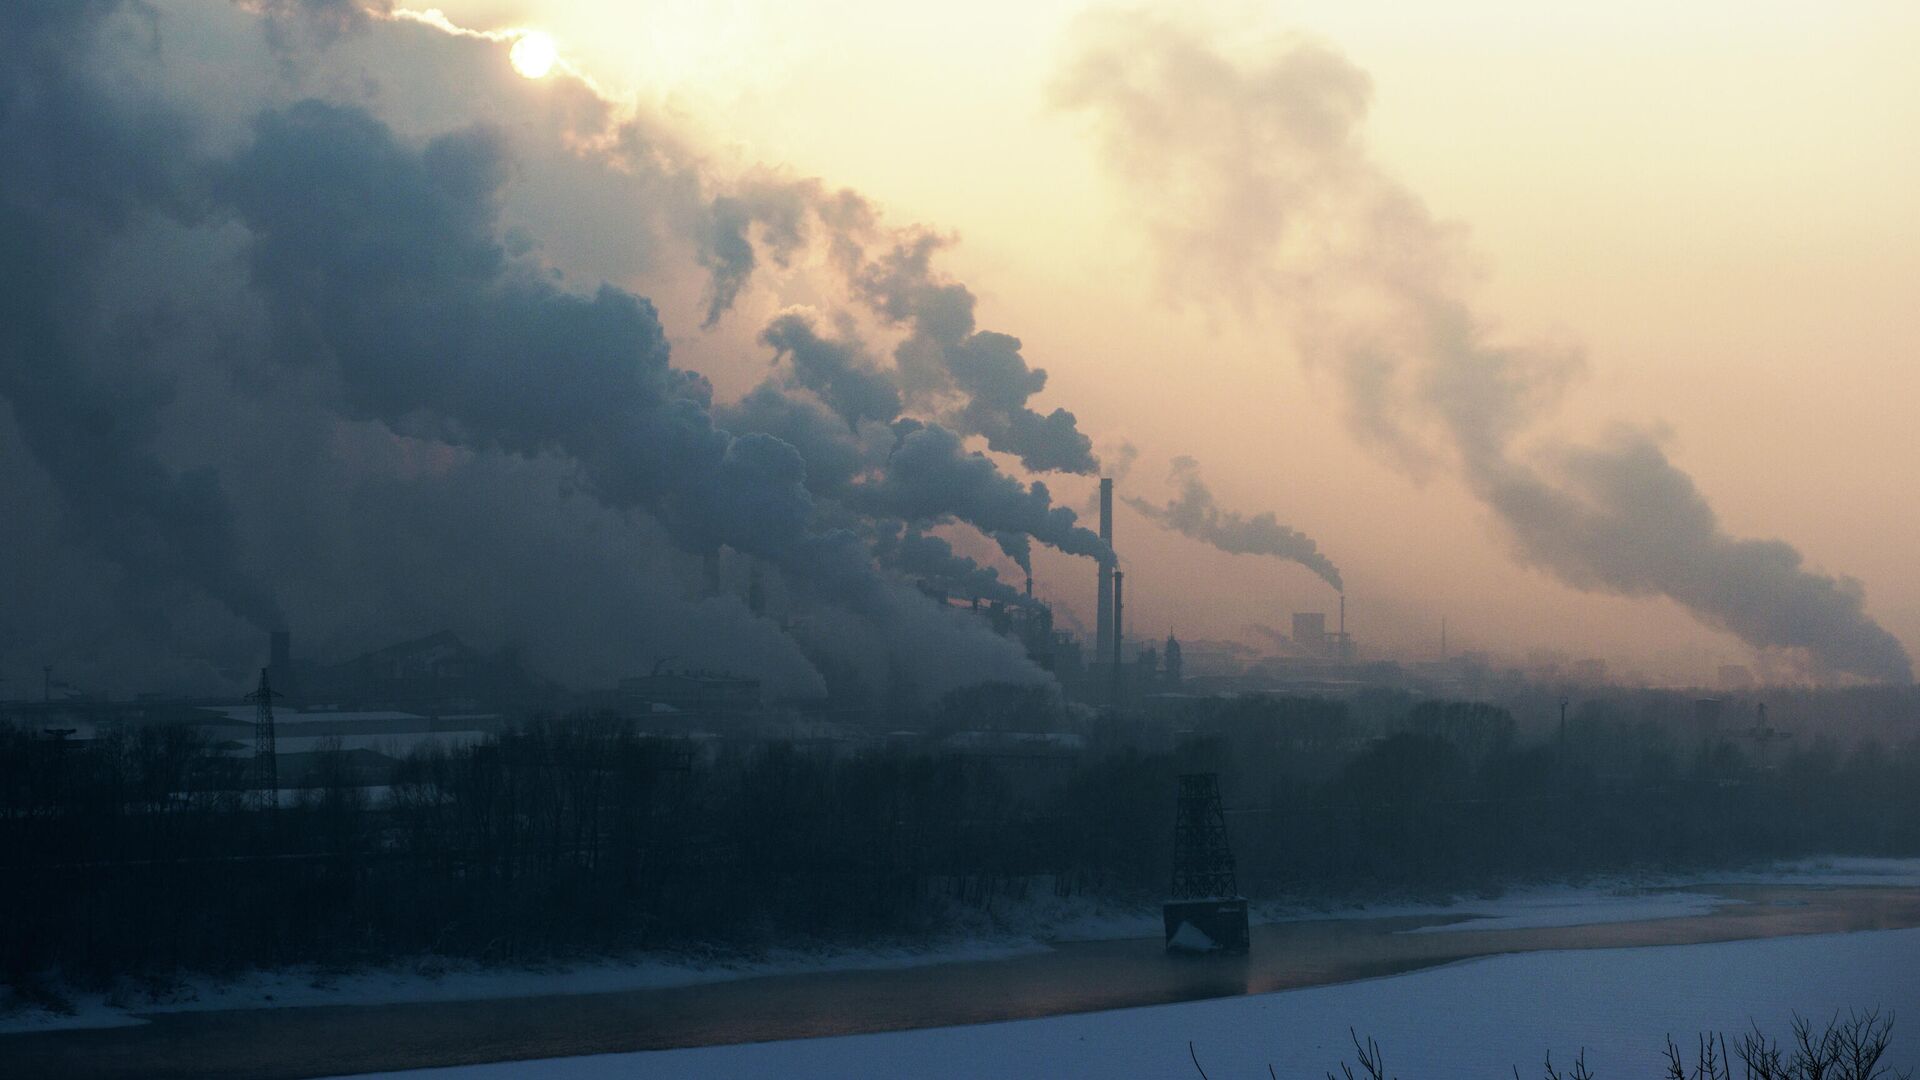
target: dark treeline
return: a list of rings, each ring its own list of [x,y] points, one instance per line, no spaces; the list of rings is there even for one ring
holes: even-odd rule
[[[947,698],[912,742],[840,753],[792,743],[721,740],[697,751],[691,742],[639,737],[614,718],[584,716],[530,723],[472,748],[417,753],[400,764],[384,791],[359,788],[351,754],[322,755],[315,785],[268,813],[244,791],[246,761],[216,754],[191,727],[141,726],[82,743],[0,726],[0,964],[16,983],[55,967],[74,977],[313,961],[348,963],[430,951],[504,960],[572,951],[921,932],[950,908],[1036,889],[1154,900],[1166,884],[1176,774],[1220,771],[1243,890],[1255,897],[1407,894],[1632,868],[1702,866],[1817,853],[1920,853],[1920,739],[1893,745],[1805,738],[1763,760],[1753,747],[1669,724],[1590,711],[1545,740],[1517,738],[1512,716],[1493,706],[1435,702],[1358,706],[1317,699],[1250,697],[1199,702],[1177,723],[1091,721],[1082,744],[1013,751],[991,741],[955,745],[954,731],[1023,730],[1064,720],[1042,696],[987,688]]]

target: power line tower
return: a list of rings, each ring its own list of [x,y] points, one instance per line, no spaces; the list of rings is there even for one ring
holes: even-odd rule
[[[1216,773],[1181,774],[1174,832],[1173,870],[1169,900],[1163,909],[1167,948],[1179,951],[1245,953],[1248,948],[1248,902],[1238,894],[1235,863],[1228,841]]]
[[[1228,844],[1216,773],[1181,774],[1174,835],[1174,863],[1170,894],[1172,899],[1210,899],[1237,895],[1236,866]]]
[[[258,687],[244,699],[256,704],[255,749],[253,767],[253,787],[257,798],[266,809],[277,807],[278,799],[276,736],[272,700],[283,695],[271,688],[268,668],[261,668]]]

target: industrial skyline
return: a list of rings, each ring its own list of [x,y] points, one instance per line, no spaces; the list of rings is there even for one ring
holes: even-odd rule
[[[159,3],[150,33],[220,49],[215,67],[113,52],[124,12],[22,16],[21,32],[72,41],[20,70],[68,78],[99,144],[81,148],[48,136],[31,98],[9,99],[19,169],[8,187],[22,313],[6,351],[7,605],[0,615],[0,667],[17,688],[51,663],[83,685],[193,691],[250,686],[259,633],[295,625],[316,652],[344,658],[393,637],[451,628],[489,649],[516,646],[566,684],[610,684],[642,658],[686,650],[798,692],[820,690],[828,668],[907,669],[925,693],[979,678],[1045,679],[1016,649],[926,608],[908,583],[933,578],[1012,602],[1029,589],[1110,664],[1110,575],[1124,572],[1133,622],[1199,639],[1255,641],[1299,612],[1351,613],[1374,657],[1434,657],[1443,618],[1459,651],[1602,657],[1617,674],[1679,684],[1745,666],[1763,681],[1909,681],[1913,581],[1897,560],[1905,502],[1867,499],[1880,523],[1838,543],[1822,506],[1750,484],[1791,470],[1699,473],[1687,435],[1731,411],[1666,420],[1670,397],[1621,400],[1586,389],[1642,362],[1539,336],[1464,279],[1477,256],[1400,167],[1392,73],[1319,38],[1259,34],[1235,51],[1221,22],[1094,10],[1059,23],[1048,55],[1023,61],[1058,137],[1041,153],[1024,125],[1013,147],[1080,162],[1059,183],[1118,216],[1109,253],[1126,257],[1098,297],[1112,325],[1090,325],[1001,250],[1057,268],[1059,253],[898,213],[893,192],[738,154],[719,118],[659,106],[569,27],[566,4],[544,30],[480,3],[438,14],[348,3],[235,8]],[[1277,343],[1307,379],[1279,395],[1245,382],[1251,342]],[[1790,430],[1879,431],[1899,445],[1903,422],[1826,407]],[[1271,138],[1277,156],[1250,170],[1212,115],[1241,115]],[[708,561],[722,548],[755,560],[753,596],[704,587]],[[1903,370],[1859,368],[1895,401]],[[124,177],[85,169],[96,152],[125,162]],[[1219,218],[1238,192],[1259,221]],[[1335,237],[1326,267],[1295,259]],[[338,199],[315,199],[308,178],[331,178]],[[1256,407],[1222,409],[1216,382]],[[1115,527],[1129,537],[1124,569],[1110,550]],[[108,72],[145,80],[129,99]]]

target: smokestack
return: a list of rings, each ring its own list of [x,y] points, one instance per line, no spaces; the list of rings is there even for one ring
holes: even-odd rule
[[[1350,659],[1350,651],[1349,641],[1345,627],[1345,601],[1344,590],[1339,595],[1338,640],[1339,657],[1344,662]]]
[[[1025,575],[1025,595],[1030,600],[1033,596],[1033,577],[1030,571]]]
[[[1112,674],[1111,704],[1117,712],[1121,704],[1122,688],[1122,654],[1123,640],[1122,625],[1123,604],[1122,597],[1123,573],[1115,569],[1112,573],[1112,637],[1111,652]]]
[[[275,674],[284,676],[290,666],[290,631],[282,629],[270,632],[270,652],[269,667]]]
[[[1095,657],[1103,657],[1113,652],[1114,632],[1113,584],[1115,572],[1114,560],[1110,554],[1099,559]],[[1100,482],[1099,536],[1111,552],[1113,537],[1113,479],[1103,477]]]

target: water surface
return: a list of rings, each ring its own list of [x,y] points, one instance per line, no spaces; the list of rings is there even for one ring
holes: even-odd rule
[[[999,1021],[1333,984],[1503,953],[1683,944],[1920,926],[1920,888],[1738,886],[1712,889],[1729,902],[1704,915],[1583,926],[1409,934],[1402,931],[1462,920],[1463,916],[1327,919],[1256,926],[1246,958],[1168,957],[1158,939],[1066,943],[1041,954],[910,968],[771,976],[682,987],[501,1000],[156,1014],[144,1026],[0,1036],[0,1076],[294,1078],[585,1054],[777,1040]]]

